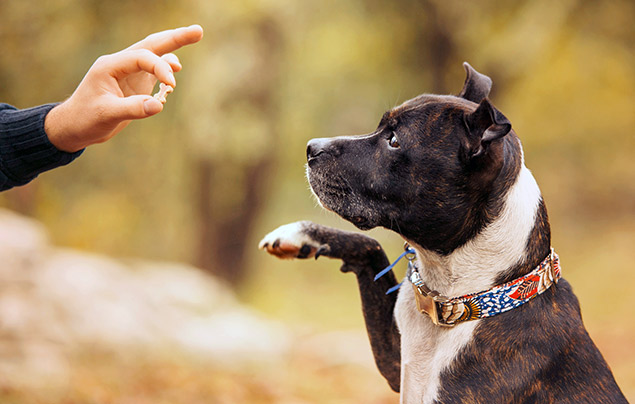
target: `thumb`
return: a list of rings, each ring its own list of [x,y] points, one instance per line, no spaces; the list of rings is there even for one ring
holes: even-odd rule
[[[163,103],[153,97],[150,97],[143,102],[143,105],[144,111],[148,117],[157,114],[162,111],[163,107]]]
[[[126,120],[141,119],[152,116],[162,111],[163,107],[162,103],[151,96],[145,95],[135,95],[117,99],[111,109],[112,114],[111,117],[115,120]]]

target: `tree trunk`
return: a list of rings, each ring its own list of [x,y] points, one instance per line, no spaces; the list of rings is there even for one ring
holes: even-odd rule
[[[245,260],[247,248],[254,247],[247,244],[254,222],[261,210],[262,201],[268,189],[267,185],[269,174],[274,163],[275,153],[262,151],[249,161],[234,161],[230,159],[202,159],[196,163],[197,181],[196,191],[197,199],[196,205],[199,230],[199,242],[196,262],[197,266],[228,281],[232,285],[238,285],[245,277],[247,269]],[[257,65],[249,82],[232,92],[223,103],[229,106],[246,103],[256,110],[265,120],[264,124],[270,144],[275,144],[277,139],[275,125],[278,120],[275,98],[276,85],[279,69],[277,62],[281,44],[281,34],[275,20],[269,17],[264,17],[255,23],[255,29],[260,42],[257,46]]]

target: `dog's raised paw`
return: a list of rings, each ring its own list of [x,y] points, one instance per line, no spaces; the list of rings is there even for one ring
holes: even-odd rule
[[[269,253],[283,259],[304,258],[316,257],[324,253],[328,247],[320,245],[317,241],[314,240],[304,231],[310,223],[301,221],[281,226],[266,235],[259,243],[259,248],[264,250]]]

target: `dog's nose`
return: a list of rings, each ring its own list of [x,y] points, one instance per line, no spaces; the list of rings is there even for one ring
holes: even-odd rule
[[[313,139],[308,142],[307,147],[307,160],[310,161],[315,158],[319,155],[325,152],[326,146],[328,142],[328,139],[322,138]]]

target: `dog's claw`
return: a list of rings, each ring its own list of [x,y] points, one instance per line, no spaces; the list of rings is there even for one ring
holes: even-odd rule
[[[330,247],[327,245],[321,245],[317,250],[315,254],[315,259],[317,260],[318,257],[328,254],[330,251]]]

